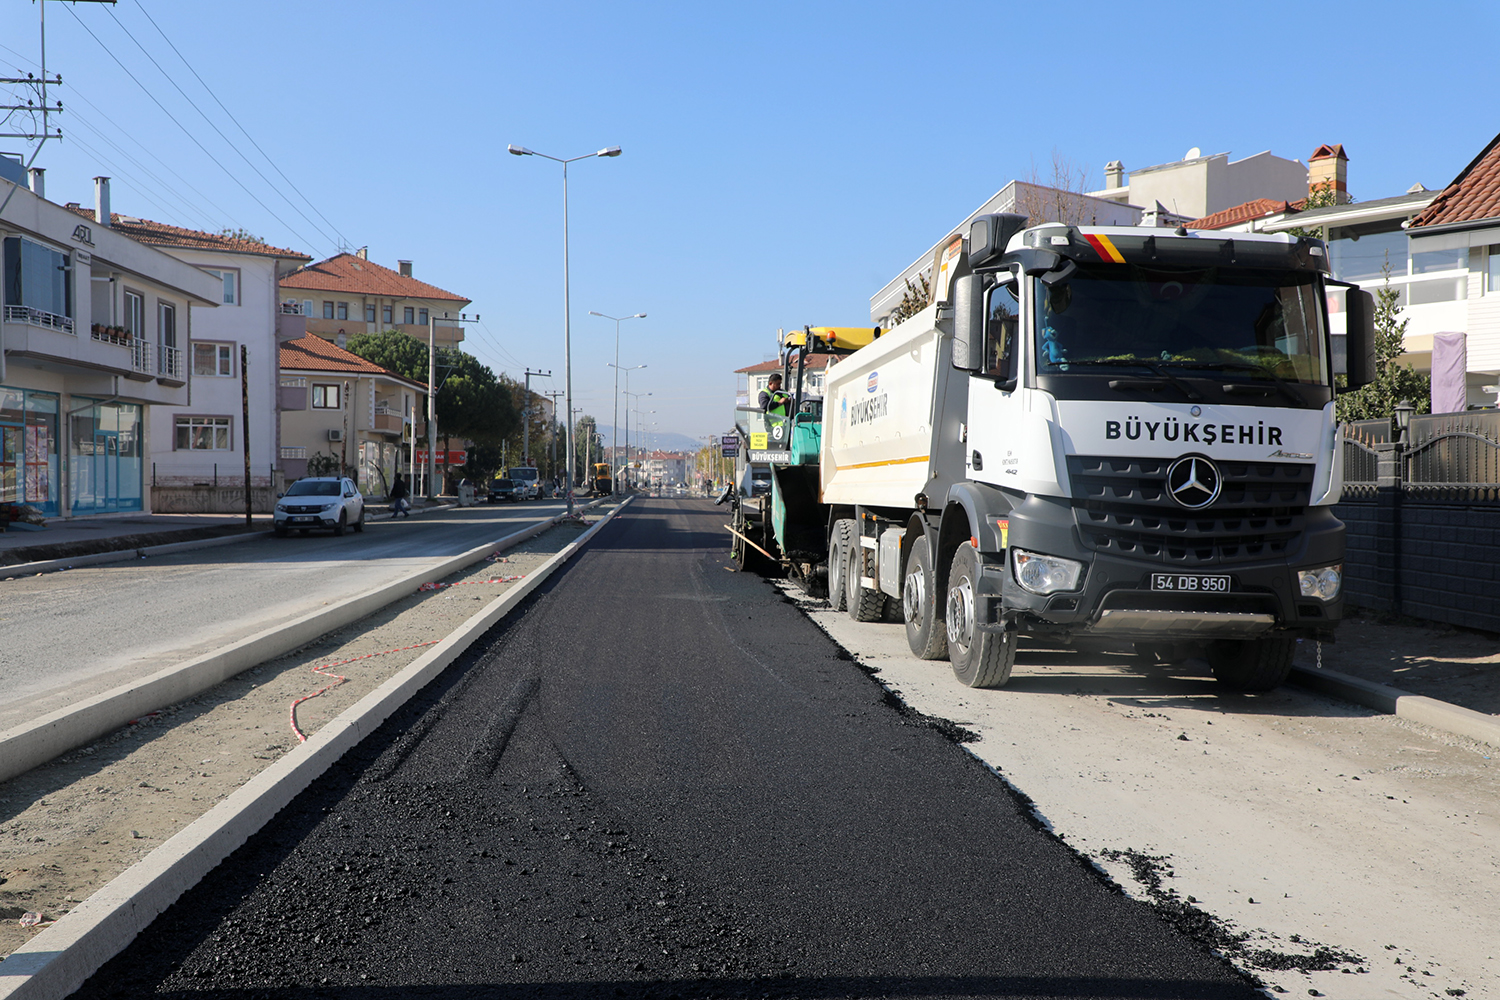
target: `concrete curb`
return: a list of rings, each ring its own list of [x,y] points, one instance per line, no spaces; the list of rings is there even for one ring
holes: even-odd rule
[[[351,748],[371,733],[562,565],[628,504],[628,500],[470,619],[455,632],[274,763],[0,963],[0,1000],[55,1000],[68,995],[128,944],[164,910],[233,852]]]
[[[1365,680],[1332,670],[1293,666],[1290,680],[1299,686],[1389,714],[1424,724],[1443,731],[1500,747],[1500,718],[1428,697],[1412,694],[1401,689]]]
[[[215,538],[193,540],[152,546],[122,549],[71,557],[0,566],[0,576],[28,576],[41,573],[162,555],[197,549],[221,546],[270,536],[272,532],[268,530],[246,532]]]
[[[193,696],[248,668],[306,644],[332,630],[347,625],[415,592],[420,583],[441,578],[479,561],[495,551],[509,548],[550,528],[567,515],[561,513],[534,525],[471,549],[435,566],[412,572],[392,582],[260,632],[208,654],[169,667],[0,733],[0,782],[14,777],[106,734],[148,712]]]

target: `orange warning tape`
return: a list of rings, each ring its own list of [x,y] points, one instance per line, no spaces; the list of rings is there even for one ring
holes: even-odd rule
[[[348,678],[344,676],[326,672],[331,668],[387,654],[420,648],[436,644],[442,640],[433,640],[403,647],[361,655],[344,660],[330,663],[311,668],[312,672],[334,679],[333,682],[314,692],[293,701],[289,711],[291,728],[300,742],[305,742],[307,738],[297,725],[296,710],[298,705],[344,683]]]

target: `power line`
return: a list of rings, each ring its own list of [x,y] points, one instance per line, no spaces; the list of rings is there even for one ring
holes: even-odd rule
[[[158,164],[185,187],[190,190],[230,222],[239,225],[230,213],[198,189],[127,130],[122,127],[74,85],[72,91],[76,97],[99,114],[101,118],[136,145],[143,153]],[[88,127],[102,140],[118,151],[159,184],[163,190],[170,190],[172,186],[161,182],[154,173],[132,155],[97,128],[92,125],[74,109],[72,113],[74,119]],[[34,67],[36,62],[0,43],[1,48]],[[192,211],[204,217],[211,215],[200,206],[192,206]],[[193,204],[178,191],[177,195],[186,204]]]
[[[231,141],[168,73],[120,20],[111,8],[104,8],[120,28],[151,62],[165,78],[205,121],[214,132],[230,146],[252,170],[294,210],[327,240],[336,247],[339,241],[323,230],[309,217],[279,190],[249,158]]]
[[[314,244],[301,234],[272,210],[210,152],[156,97],[125,65],[70,7],[64,7],[106,53],[183,133],[213,162],[248,195],[278,222],[306,245]]]
[[[343,245],[348,246],[349,242],[342,233],[292,181],[266,153],[190,64],[140,2],[136,0],[136,4],[173,51],[230,119],[279,175],[335,233]]]

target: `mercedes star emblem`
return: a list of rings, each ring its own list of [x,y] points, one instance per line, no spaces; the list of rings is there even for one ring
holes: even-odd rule
[[[1182,506],[1194,510],[1201,509],[1211,504],[1219,495],[1222,484],[1220,472],[1214,464],[1207,459],[1195,456],[1188,456],[1177,460],[1167,469],[1167,489],[1172,498]]]

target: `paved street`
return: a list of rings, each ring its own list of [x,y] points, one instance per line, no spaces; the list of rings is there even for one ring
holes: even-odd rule
[[[366,532],[336,538],[327,533],[261,539],[145,560],[108,564],[0,582],[0,630],[7,638],[0,646],[0,728],[237,640],[326,604],[363,592],[404,573],[484,543],[556,514],[564,505],[558,501],[454,510],[391,522],[373,506]]]
[[[1223,963],[1105,884],[1074,853],[1041,829],[995,775],[923,718],[903,711],[809,620],[764,581],[727,571],[722,512],[701,501],[653,500],[627,512],[510,622],[340,763],[89,981],[78,996],[168,995],[393,997],[498,995],[1251,997],[1260,995]]]

